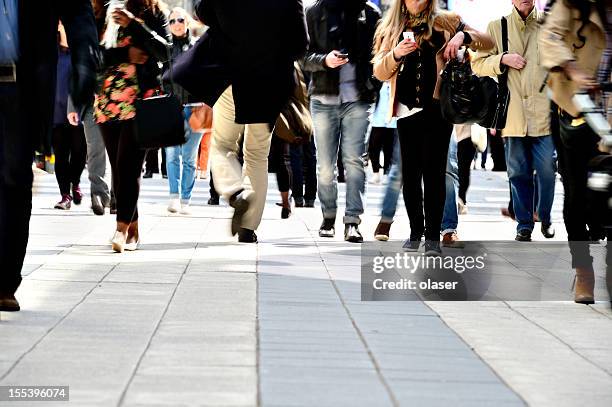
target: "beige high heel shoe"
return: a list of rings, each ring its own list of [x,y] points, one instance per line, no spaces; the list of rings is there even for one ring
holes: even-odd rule
[[[123,253],[126,243],[126,233],[123,233],[119,231],[115,231],[115,233],[111,241],[112,249],[115,252],[119,253]]]
[[[578,303],[587,305],[590,304],[594,304],[594,294],[595,278],[593,269],[589,268],[577,267],[576,269],[575,284],[575,302]]]

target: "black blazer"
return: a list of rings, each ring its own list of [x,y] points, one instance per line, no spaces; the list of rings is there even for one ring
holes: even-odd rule
[[[197,15],[209,28],[192,49],[181,55],[174,64],[174,79],[196,99],[212,106],[227,87],[232,84],[236,110],[235,123],[274,123],[281,110],[286,104],[294,88],[293,63],[305,53],[308,41],[302,0],[204,0],[196,4]]]
[[[19,20],[20,56],[17,65],[17,75],[18,97],[21,102],[20,130],[24,138],[31,138],[37,147],[50,152],[50,139],[54,107],[58,51],[57,38],[58,21],[60,18],[65,27],[69,46],[71,51],[72,73],[70,92],[74,103],[79,111],[92,103],[96,81],[96,70],[99,59],[97,30],[90,0],[65,0],[43,1],[19,0]]]

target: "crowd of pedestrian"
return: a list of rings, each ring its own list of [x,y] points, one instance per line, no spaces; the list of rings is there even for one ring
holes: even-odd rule
[[[565,191],[564,214],[576,276],[576,302],[593,303],[593,268],[587,242],[605,238],[605,227],[584,208],[589,160],[598,155],[598,138],[571,100],[577,90],[597,90],[600,83],[610,81],[611,1],[551,0],[546,15],[533,0],[512,0],[512,13],[489,23],[485,33],[469,26],[458,14],[441,9],[437,0],[393,0],[384,12],[367,0],[318,0],[305,9],[301,0],[264,0],[253,2],[214,0],[195,1],[193,15],[180,8],[169,9],[161,0],[81,0],[48,5],[49,21],[59,29],[50,41],[51,31],[36,33],[47,41],[46,61],[22,47],[31,46],[30,35],[19,43],[24,50],[18,63],[1,65],[37,78],[27,85],[1,83],[4,118],[14,109],[5,99],[14,93],[42,94],[37,103],[49,102],[35,127],[3,129],[2,166],[0,217],[0,262],[11,271],[3,272],[0,309],[19,309],[14,296],[26,247],[32,180],[27,164],[39,140],[10,144],[26,130],[33,134],[50,134],[60,198],[54,208],[67,210],[83,201],[79,180],[86,165],[91,186],[91,210],[101,216],[107,207],[116,215],[116,227],[111,242],[114,252],[139,249],[138,202],[141,180],[159,172],[168,180],[168,213],[192,214],[191,197],[198,177],[210,180],[210,205],[218,205],[222,197],[233,210],[230,232],[241,242],[255,243],[268,192],[268,171],[276,172],[282,218],[289,218],[293,207],[314,207],[318,197],[322,213],[319,237],[334,238],[338,211],[338,182],[345,182],[344,239],[354,244],[365,241],[359,226],[364,212],[368,160],[371,164],[371,184],[385,183],[380,222],[373,233],[375,240],[388,241],[401,191],[411,229],[399,232],[407,238],[403,249],[438,257],[444,248],[461,246],[457,231],[460,214],[467,213],[470,173],[477,149],[487,158],[483,145],[488,143],[496,171],[508,171],[510,202],[504,213],[516,220],[516,242],[531,242],[536,221],[544,238],[556,236],[551,217],[558,167]],[[443,71],[449,61],[466,62],[479,77],[492,77],[509,91],[505,124],[488,130],[469,123],[454,123],[443,114]],[[141,148],[136,121],[139,100],[170,94],[182,105],[184,143],[148,150]],[[32,65],[56,66],[49,77],[39,78]],[[105,182],[108,158],[112,183]],[[19,205],[26,207],[20,215],[11,212]],[[29,11],[23,5],[18,18]]]

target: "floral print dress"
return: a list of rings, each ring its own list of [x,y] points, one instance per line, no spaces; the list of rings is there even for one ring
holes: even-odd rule
[[[98,124],[114,121],[130,120],[134,118],[136,114],[134,103],[140,92],[137,75],[136,65],[131,63],[122,63],[108,68],[107,68],[99,79],[102,83],[101,89],[96,95],[94,103],[94,115],[95,119]],[[120,30],[118,41],[118,47],[127,47],[131,45],[131,36],[125,36]],[[142,96],[144,98],[152,96],[156,90],[152,89],[144,92]]]

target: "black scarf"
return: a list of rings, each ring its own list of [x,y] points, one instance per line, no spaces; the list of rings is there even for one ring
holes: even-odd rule
[[[324,5],[326,9],[328,25],[328,35],[334,47],[342,51],[346,52],[350,55],[357,55],[359,52],[358,45],[358,19],[366,4],[366,0],[324,0]]]

